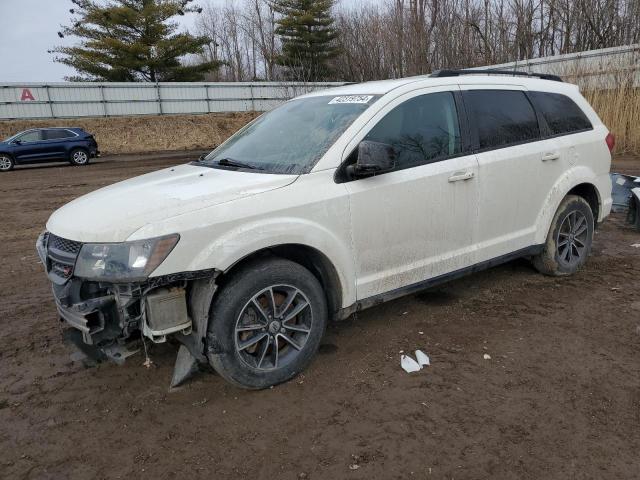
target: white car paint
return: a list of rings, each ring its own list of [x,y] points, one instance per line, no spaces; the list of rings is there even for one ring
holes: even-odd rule
[[[347,128],[316,164],[310,173],[298,176],[226,171],[191,165],[185,165],[148,174],[107,187],[73,201],[55,212],[47,222],[47,229],[58,236],[84,242],[116,242],[180,233],[180,242],[151,276],[213,268],[225,271],[256,250],[283,244],[301,244],[317,249],[332,263],[340,279],[342,307],[349,307],[357,301],[478,263],[525,247],[543,243],[552,218],[562,198],[574,186],[584,182],[596,185],[600,203],[598,221],[602,221],[611,209],[610,156],[604,140],[608,130],[572,84],[528,78],[473,75],[447,78],[422,77],[345,86],[306,96],[369,95],[383,95]],[[334,175],[338,167],[384,114],[408,98],[429,92],[462,90],[470,88],[526,89],[562,93],[573,99],[586,113],[594,127],[591,131],[451,159],[345,183],[336,183]],[[543,154],[558,154],[557,160],[543,162]],[[467,180],[450,182],[457,174],[466,175]]]

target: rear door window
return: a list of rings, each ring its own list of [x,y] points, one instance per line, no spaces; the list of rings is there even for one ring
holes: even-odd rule
[[[396,153],[396,170],[439,161],[460,154],[461,150],[461,141],[459,123],[454,98],[452,92],[439,92],[419,96],[409,99],[392,110],[376,124],[366,136],[365,140],[375,141],[392,145]]]
[[[552,135],[559,135],[588,130],[593,128],[591,123],[584,113],[572,99],[565,95],[545,92],[530,92],[529,94],[536,107],[546,121]]]
[[[48,140],[60,139],[69,138],[75,136],[73,133],[67,130],[50,129],[45,131],[45,139]]]
[[[477,127],[479,148],[483,150],[505,147],[511,145],[541,139],[540,130],[535,112],[524,92],[513,90],[470,90],[463,93],[465,102],[470,114],[472,123]]]

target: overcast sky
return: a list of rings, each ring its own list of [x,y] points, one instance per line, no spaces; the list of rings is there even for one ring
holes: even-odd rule
[[[73,38],[60,39],[57,35],[61,25],[68,23],[70,16],[69,9],[75,6],[69,0],[0,0],[0,17],[2,24],[0,31],[0,82],[50,82],[63,81],[65,76],[75,75],[74,70],[62,64],[53,62],[53,56],[46,51],[58,45],[69,45],[75,42]],[[183,29],[192,27],[195,21],[195,13],[180,18]],[[200,4],[207,2],[223,4],[226,0],[202,0]],[[341,0],[346,3],[355,3],[361,0]],[[365,0],[373,3],[379,0]]]

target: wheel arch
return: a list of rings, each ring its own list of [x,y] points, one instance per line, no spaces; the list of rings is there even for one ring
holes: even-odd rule
[[[323,289],[327,302],[330,319],[334,319],[341,308],[344,294],[340,277],[336,268],[330,259],[321,251],[311,246],[297,243],[287,243],[266,247],[251,253],[239,259],[230,266],[216,279],[216,283],[221,286],[246,264],[261,258],[266,258],[273,256],[290,260],[306,268],[318,279]]]
[[[585,182],[577,185],[567,192],[567,195],[575,195],[585,199],[589,205],[592,211],[595,225],[597,225],[601,206],[601,201],[599,192],[595,185],[589,182]]]
[[[563,199],[570,194],[579,196],[585,199],[589,204],[594,214],[594,219],[595,223],[602,219],[601,215],[606,215],[607,213],[603,206],[603,192],[601,192],[602,185],[600,185],[599,178],[590,168],[583,166],[577,166],[568,171],[558,179],[551,189],[546,201],[538,215],[535,242],[542,245],[546,240],[547,235],[553,218]]]

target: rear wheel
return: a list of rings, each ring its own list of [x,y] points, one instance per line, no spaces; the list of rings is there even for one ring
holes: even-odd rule
[[[4,154],[0,154],[0,171],[7,171],[12,170],[14,166],[14,162],[13,158],[8,155]]]
[[[533,258],[533,264],[543,274],[558,276],[563,275],[570,275],[578,271],[585,263],[591,250],[594,228],[594,219],[592,211],[587,201],[581,197],[569,194],[561,203],[553,219],[543,251]]]
[[[299,264],[284,259],[272,258],[251,263],[236,273],[219,291],[212,306],[209,328],[209,340],[215,343],[217,353],[208,353],[210,363],[221,376],[235,384],[248,389],[259,389],[269,387],[291,379],[307,367],[317,351],[326,326],[327,318],[327,308],[324,293],[320,284],[313,274]]]
[[[89,162],[89,155],[87,151],[83,149],[75,149],[70,152],[70,162],[74,165],[80,166],[85,165]]]

